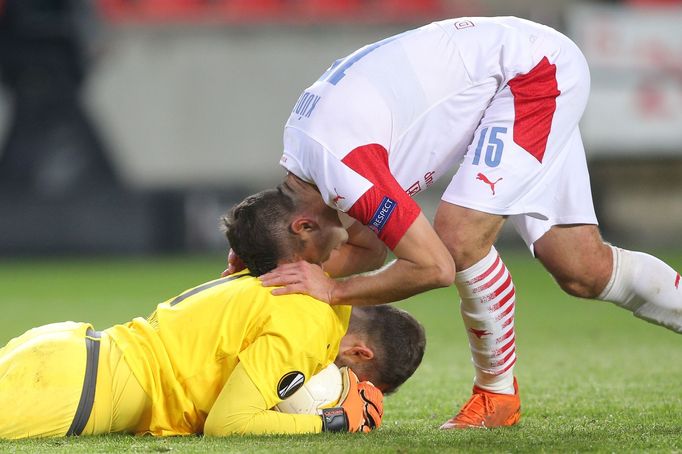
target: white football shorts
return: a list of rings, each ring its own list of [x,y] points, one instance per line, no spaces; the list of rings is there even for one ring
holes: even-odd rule
[[[597,224],[592,198],[585,153],[578,125],[587,102],[590,84],[589,69],[582,53],[569,39],[561,36],[562,42],[528,73],[516,76],[500,89],[486,110],[463,159],[460,167],[442,196],[442,201],[488,213],[509,216],[513,224],[533,253],[533,243],[554,225],[577,224]]]

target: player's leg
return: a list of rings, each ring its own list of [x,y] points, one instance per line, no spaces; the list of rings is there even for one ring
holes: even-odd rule
[[[515,302],[515,290],[511,275],[493,245],[505,220],[503,216],[489,214],[441,201],[435,218],[434,227],[453,257],[458,268],[456,284],[461,300],[460,309],[469,340],[475,372],[473,395],[456,416],[444,424],[442,428],[494,427],[515,424],[520,416],[520,402],[514,380],[513,369],[516,359],[514,322]]]
[[[682,332],[682,286],[680,274],[664,262],[648,254],[621,249],[604,243],[596,226],[555,226],[535,242],[535,254],[566,292],[572,295],[585,298],[594,298],[611,302],[632,312],[635,316],[666,327],[677,332]]]
[[[561,171],[568,151],[565,145],[580,117],[580,103],[554,102],[560,93],[571,94],[571,89],[558,90],[554,66],[545,58],[526,74],[517,77],[522,84],[518,90],[507,85],[497,93],[486,110],[460,167],[444,194],[436,218],[436,230],[452,252],[458,270],[456,281],[461,300],[461,313],[468,335],[475,371],[474,393],[458,414],[442,428],[491,427],[515,424],[519,418],[520,403],[513,370],[516,359],[514,316],[516,291],[508,269],[492,246],[506,216],[530,215],[546,219],[551,191],[556,184],[553,176]],[[518,105],[522,107],[523,115],[516,115]],[[578,97],[582,102],[586,96],[582,91]],[[565,129],[551,126],[554,124],[566,125]]]
[[[533,47],[535,65],[525,73],[517,75],[498,91],[487,108],[458,171],[443,196],[445,202],[502,217],[538,219],[539,225],[531,224],[532,229],[520,230],[527,244],[531,245],[554,224],[575,222],[597,223],[591,205],[580,204],[584,195],[590,200],[586,165],[577,176],[580,181],[570,181],[567,168],[572,156],[584,159],[578,126],[589,93],[589,74],[586,62],[575,45],[562,35],[532,27],[525,31],[534,36],[539,33],[544,36],[538,47]],[[474,394],[458,415],[443,426],[449,428],[510,425],[518,422],[520,403],[512,369],[516,359],[514,323],[515,290],[510,273],[489,242],[468,258],[470,246],[462,233],[457,233],[451,245],[458,270],[457,285],[462,301],[462,314],[468,333],[476,370]],[[463,231],[483,239],[490,233],[475,225]],[[559,213],[557,199],[566,194],[568,209]],[[525,46],[522,41],[510,45]],[[558,223],[558,214],[565,215]],[[528,25],[517,24],[521,30]],[[456,229],[462,229],[462,225],[454,224]],[[443,235],[447,228],[444,222]]]
[[[554,277],[562,289],[573,296],[588,298],[596,298],[606,286],[610,278],[612,266],[612,255],[610,247],[604,243],[596,225],[559,225],[553,227],[534,243],[534,251],[537,258]]]

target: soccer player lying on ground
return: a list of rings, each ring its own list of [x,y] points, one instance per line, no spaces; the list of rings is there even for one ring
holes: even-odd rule
[[[549,27],[512,17],[447,19],[370,44],[335,62],[315,83],[303,92],[291,113],[284,131],[284,152],[280,162],[290,173],[286,181],[292,191],[305,192],[315,185],[320,200],[359,221],[349,228],[350,235],[364,224],[372,229],[398,259],[378,272],[333,281],[318,267],[303,262],[285,265],[262,277],[265,285],[283,285],[275,293],[306,293],[333,304],[379,304],[399,300],[432,288],[456,284],[475,369],[473,395],[457,415],[442,425],[442,429],[515,425],[520,416],[520,400],[514,372],[516,357],[514,317],[516,296],[513,280],[494,244],[505,221],[509,218],[532,252],[566,292],[574,296],[610,301],[643,319],[682,333],[682,277],[667,264],[648,254],[618,248],[602,241],[592,201],[588,171],[579,125],[588,98],[590,82],[589,70],[583,54],[570,39]],[[411,197],[456,170],[431,225]],[[364,271],[372,261],[365,256],[361,261],[339,252],[344,261],[324,264],[326,272],[348,274]],[[378,253],[379,264],[386,253]]]
[[[421,325],[405,312],[390,306],[353,310],[348,306],[331,306],[303,294],[276,298],[256,277],[280,264],[299,259],[321,264],[346,236],[335,211],[323,205],[312,208],[296,202],[279,190],[268,190],[244,199],[225,219],[226,233],[232,246],[249,268],[233,275],[200,285],[158,305],[149,318],[142,318],[98,332],[86,323],[64,322],[35,328],[9,342],[0,353],[0,438],[128,433],[162,435],[206,434],[211,435],[279,433],[311,433],[325,431],[368,431],[381,425],[384,393],[393,392],[413,373],[423,357],[425,338]],[[346,373],[348,397],[336,407],[320,415],[288,414],[268,410],[295,392],[308,379],[334,361]]]

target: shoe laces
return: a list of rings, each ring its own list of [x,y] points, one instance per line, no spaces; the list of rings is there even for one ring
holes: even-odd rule
[[[481,393],[475,393],[470,399],[462,408],[455,418],[455,422],[469,424],[473,426],[485,426],[485,422],[489,414],[494,413],[495,409],[494,401],[487,394]]]

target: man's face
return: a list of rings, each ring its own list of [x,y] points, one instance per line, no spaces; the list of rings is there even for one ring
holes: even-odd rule
[[[337,211],[327,206],[319,197],[322,204],[320,208],[319,223],[320,229],[319,234],[314,237],[315,247],[319,255],[319,264],[328,260],[333,250],[338,248],[348,240],[348,234],[341,224]]]
[[[308,262],[321,264],[328,260],[333,250],[338,248],[346,242],[348,238],[347,232],[343,227],[336,210],[326,205],[319,191],[313,186],[303,182],[291,174],[288,178],[290,186],[304,202],[305,210],[299,216],[312,220],[316,228],[305,234],[305,246],[301,254],[302,258]]]

